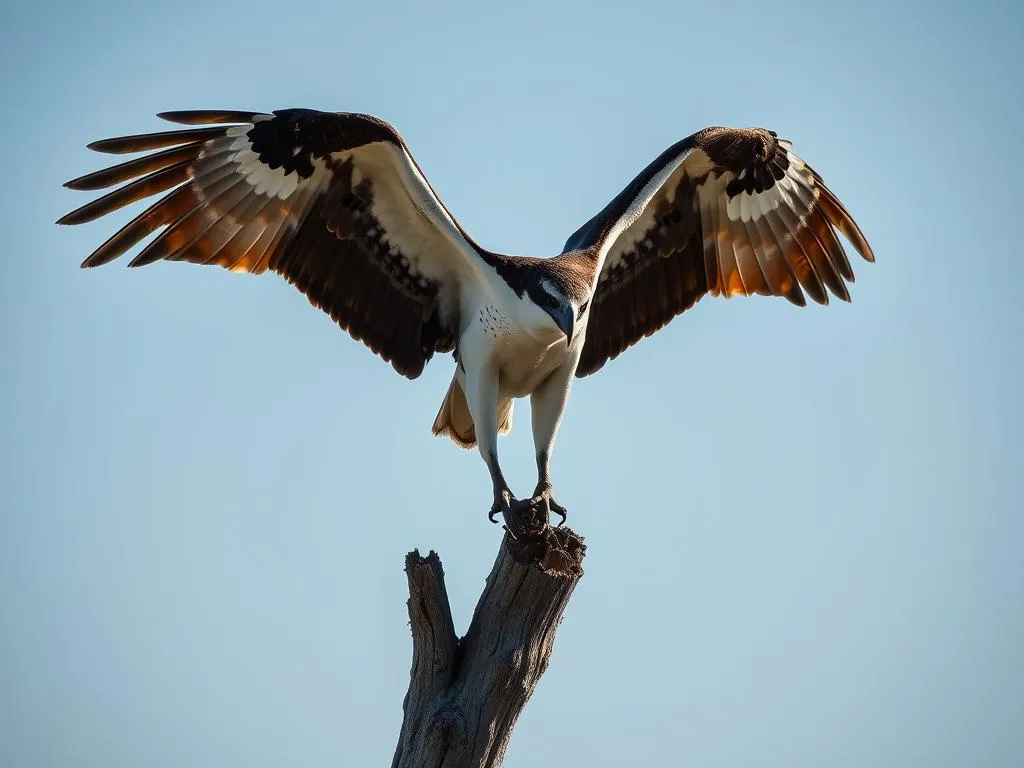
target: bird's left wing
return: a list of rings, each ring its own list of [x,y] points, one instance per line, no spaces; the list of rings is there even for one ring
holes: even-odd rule
[[[848,302],[846,283],[854,280],[853,271],[835,231],[841,232],[866,261],[874,261],[874,255],[856,223],[818,174],[792,151],[791,143],[765,129],[706,128],[669,148],[634,179],[626,189],[566,242],[565,252],[588,249],[598,255],[598,276],[577,376],[593,373],[634,343],[661,328],[707,293],[728,297],[755,294],[781,296],[803,307],[805,292],[818,303],[828,304],[828,291]]]
[[[270,114],[229,111],[192,111],[161,114],[169,121],[197,127],[97,141],[89,147],[102,153],[150,153],[66,183],[73,190],[95,190],[128,183],[66,215],[58,223],[83,224],[153,194],[168,193],[114,234],[84,261],[83,267],[98,266],[119,257],[156,230],[163,229],[129,264],[134,267],[165,259],[217,265],[234,271],[259,273],[270,270],[286,278],[355,338],[361,340],[408,378],[416,378],[435,351],[451,351],[458,326],[459,293],[469,281],[480,279],[480,251],[437,197],[394,128],[379,119],[366,115],[287,108]]]

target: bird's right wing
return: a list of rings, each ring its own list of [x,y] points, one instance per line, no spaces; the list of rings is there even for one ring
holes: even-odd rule
[[[805,293],[818,303],[828,304],[828,292],[848,302],[850,297],[846,284],[855,280],[852,268],[836,232],[842,233],[866,261],[874,261],[874,254],[856,223],[818,173],[793,152],[790,142],[765,129],[706,128],[665,150],[599,213],[569,238],[565,251],[597,250],[599,271],[577,376],[590,375],[639,340],[654,333],[707,294],[726,297],[757,294],[783,297],[803,307]]]
[[[435,352],[452,350],[458,327],[459,295],[468,282],[481,279],[481,251],[440,202],[396,131],[389,124],[368,115],[289,109],[267,114],[227,111],[164,112],[161,118],[196,127],[94,142],[89,148],[106,153],[150,152],[138,158],[76,179],[65,185],[76,190],[93,190],[128,183],[66,215],[57,223],[76,224],[90,221],[141,199],[169,192],[108,239],[82,265],[88,267],[104,264],[120,256],[156,230],[163,229],[129,264],[134,267],[165,259],[217,265],[234,271],[261,273],[268,269],[286,278],[355,338],[361,340],[408,378],[415,378]]]

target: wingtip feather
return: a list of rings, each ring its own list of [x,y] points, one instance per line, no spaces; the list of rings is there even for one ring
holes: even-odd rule
[[[93,151],[110,154],[129,154],[218,138],[225,135],[230,127],[222,125],[212,125],[207,127],[128,135],[98,140],[86,145]]]
[[[235,123],[250,123],[261,113],[235,110],[177,110],[175,111],[166,111],[157,113],[157,117],[166,121],[178,124],[193,125],[226,124]]]
[[[875,263],[875,255],[859,226],[836,195],[822,182],[815,172],[816,183],[822,193],[819,199],[819,204],[831,224],[836,227],[853,246],[860,256],[869,263]]]
[[[91,142],[86,145],[87,149],[103,153],[114,154],[119,153],[115,150],[107,148],[112,140],[110,139],[103,139]]]

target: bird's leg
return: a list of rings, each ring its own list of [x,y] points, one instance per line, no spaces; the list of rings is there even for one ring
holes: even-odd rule
[[[555,490],[551,485],[551,463],[547,451],[542,451],[537,456],[537,486],[534,490],[534,500],[541,504],[546,505],[549,513],[553,512],[562,519],[558,521],[559,525],[565,525],[565,508],[554,499]]]
[[[498,462],[496,451],[491,451],[485,458],[491,476],[494,498],[493,504],[488,516],[492,523],[497,523],[496,516],[501,513],[506,525],[511,531],[513,521],[510,518],[512,507],[515,499],[504,478]]]
[[[553,373],[531,394],[532,422],[538,472],[538,481],[532,498],[513,503],[513,511],[519,512],[521,507],[531,506],[538,508],[547,521],[552,511],[561,518],[559,525],[564,524],[567,510],[554,500],[550,471],[550,459],[555,439],[565,409],[578,354]]]
[[[506,528],[515,536],[514,530],[521,528],[511,511],[515,499],[505,480],[499,464],[497,452],[497,413],[498,385],[496,373],[485,368],[474,376],[468,377],[464,389],[475,429],[479,452],[488,468],[492,483],[493,503],[488,515],[491,522],[497,523],[496,516],[500,513],[504,519]]]
[[[554,513],[560,517],[559,527],[565,523],[567,515],[565,508],[556,502],[553,497],[553,488],[550,478],[550,459],[548,450],[542,449],[537,453],[538,481],[533,496],[517,504],[536,506],[543,512],[545,520],[549,519],[550,513]]]

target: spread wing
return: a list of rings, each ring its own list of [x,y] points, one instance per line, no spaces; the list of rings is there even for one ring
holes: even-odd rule
[[[149,153],[66,183],[73,190],[94,190],[125,184],[61,218],[61,225],[88,222],[143,198],[167,193],[112,236],[85,260],[83,267],[99,266],[119,257],[155,231],[163,230],[129,262],[136,267],[164,259],[216,265],[238,272],[276,272],[298,288],[316,306],[409,378],[416,378],[434,353],[452,350],[458,323],[459,294],[468,281],[479,279],[480,251],[436,196],[396,131],[389,124],[367,115],[288,109],[268,114],[228,111],[165,112],[160,117],[195,128],[102,140],[88,146],[103,153]]]
[[[846,283],[855,281],[852,268],[835,230],[839,230],[865,260],[874,262],[874,255],[854,220],[816,172],[792,152],[791,143],[766,130],[710,127],[668,148],[602,211],[568,239],[565,251],[598,248],[603,258],[591,307],[586,340],[576,375],[584,376],[594,372],[634,343],[661,328],[708,293],[717,296],[779,295],[800,306],[806,305],[805,293],[818,303],[828,304],[829,293],[849,302]]]

